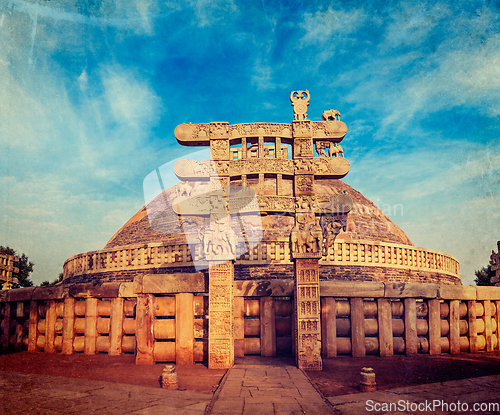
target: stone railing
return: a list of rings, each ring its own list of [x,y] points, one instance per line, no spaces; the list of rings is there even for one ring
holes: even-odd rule
[[[459,277],[459,262],[454,258],[449,255],[440,252],[407,245],[365,241],[362,240],[345,242],[341,241],[335,242],[335,249],[330,248],[326,257],[320,262],[321,264],[358,265],[382,267],[399,268],[444,273]]]
[[[444,274],[459,278],[459,262],[449,255],[442,253],[412,246],[361,240],[353,241],[345,241],[339,238],[321,261],[319,265],[337,265],[402,269],[430,272]],[[173,267],[192,266],[191,252],[188,244],[170,244],[153,243],[145,245],[136,245],[83,253],[69,258],[64,265],[64,278],[69,276],[116,271],[148,269],[159,267]],[[263,241],[235,261],[236,265],[268,264],[269,263],[292,264],[289,241],[287,237],[273,241]],[[239,244],[244,247],[245,242],[241,240]],[[201,243],[196,256],[201,252]]]
[[[0,293],[0,349],[4,352],[26,348],[32,352],[60,353],[67,354],[82,352],[86,354],[105,353],[112,355],[135,354],[137,364],[172,362],[187,364],[207,359],[209,325],[208,312],[209,296],[206,291],[207,277],[201,273],[138,275],[133,282],[93,284],[81,284],[15,289]],[[388,356],[395,354],[411,355],[472,352],[500,350],[500,287],[474,287],[443,285],[370,282],[344,282],[322,281],[320,285],[322,354],[325,359],[341,355],[362,356],[369,354]],[[258,354],[269,356],[292,353],[293,336],[292,323],[294,280],[237,281],[233,283],[234,336],[235,356]]]

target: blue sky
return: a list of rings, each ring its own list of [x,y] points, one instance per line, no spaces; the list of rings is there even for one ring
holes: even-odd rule
[[[149,171],[193,150],[177,144],[172,131],[182,122],[292,122],[289,91],[307,88],[312,95],[308,118],[319,121],[323,109],[338,109],[349,129],[342,145],[352,167],[345,181],[374,201],[406,232],[415,245],[450,253],[460,261],[463,284],[473,284],[474,271],[486,265],[500,235],[500,5],[492,1],[402,2],[263,1],[52,0],[0,0],[0,245],[8,245],[27,254],[35,264],[34,283],[55,279],[68,257],[89,250],[102,249],[111,236],[144,204],[142,183]]]

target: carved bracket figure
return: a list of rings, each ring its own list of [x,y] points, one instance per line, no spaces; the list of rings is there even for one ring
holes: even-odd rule
[[[340,121],[340,117],[341,115],[339,111],[330,109],[331,110],[324,111],[322,115],[322,119],[325,121]]]
[[[319,157],[328,157],[328,156],[325,150],[330,148],[330,145],[331,143],[327,141],[317,141],[315,144],[316,151]]]
[[[344,157],[344,153],[342,148],[340,144],[334,143],[334,145],[330,145],[329,152],[329,156],[331,157],[335,157],[338,155]]]
[[[335,240],[337,236],[342,230],[345,232],[347,228],[347,215],[326,215],[321,217],[321,226],[323,233],[323,253],[322,251],[323,256],[327,255],[328,249],[329,247],[333,246]]]
[[[300,222],[296,223],[291,233],[291,244],[292,252],[301,254],[310,253],[317,253],[321,252],[323,243],[323,232],[320,225],[316,219],[310,219],[304,223]]]
[[[303,91],[292,91],[290,96],[290,100],[292,104],[294,111],[294,120],[307,120],[307,107],[309,106],[310,94],[308,90]]]

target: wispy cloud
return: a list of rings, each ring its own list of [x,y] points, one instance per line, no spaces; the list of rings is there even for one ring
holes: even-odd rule
[[[306,32],[301,39],[302,46],[318,44],[325,46],[329,45],[334,46],[343,36],[358,31],[365,21],[366,17],[362,10],[355,9],[347,11],[340,8],[335,9],[330,6],[327,10],[321,11],[317,11],[314,13],[305,13],[303,17],[303,22],[298,25]]]
[[[195,13],[197,25],[201,27],[207,27],[216,25],[225,22],[225,19],[233,18],[238,11],[238,8],[233,0],[190,0],[188,3]]]

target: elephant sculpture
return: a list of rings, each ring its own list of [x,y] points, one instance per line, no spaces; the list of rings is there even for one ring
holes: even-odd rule
[[[322,115],[322,119],[325,121],[339,121],[341,115],[339,111],[330,109],[331,110],[324,111]]]

